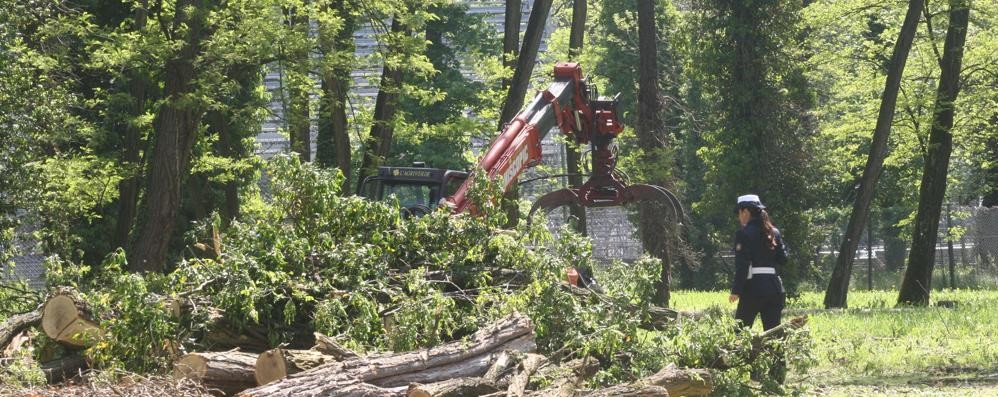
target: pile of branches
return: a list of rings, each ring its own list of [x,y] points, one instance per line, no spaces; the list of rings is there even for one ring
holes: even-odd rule
[[[781,362],[764,352],[772,346],[745,333],[736,333],[727,313],[683,313],[650,305],[661,262],[648,258],[629,265],[626,272],[599,274],[603,291],[573,287],[563,281],[566,267],[593,267],[588,240],[564,229],[556,238],[539,223],[507,231],[503,218],[454,216],[444,211],[407,219],[397,204],[372,202],[339,194],[343,177],[284,156],[269,164],[272,199],[252,209],[239,221],[208,220],[189,239],[191,249],[169,274],[128,274],[126,253],[118,250],[96,265],[71,263],[54,258],[48,262],[49,291],[38,309],[8,319],[0,328],[0,350],[30,349],[47,382],[58,382],[92,369],[171,374],[177,378],[193,379],[220,394],[268,395],[451,395],[672,395],[720,393],[748,382],[748,374]],[[496,188],[484,185],[476,190],[480,209],[496,205]]]

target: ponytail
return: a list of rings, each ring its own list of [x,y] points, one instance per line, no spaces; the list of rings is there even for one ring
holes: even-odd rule
[[[763,236],[766,239],[769,250],[775,250],[777,246],[775,227],[772,223],[766,210],[758,208],[749,208],[753,218],[757,218],[760,222]]]

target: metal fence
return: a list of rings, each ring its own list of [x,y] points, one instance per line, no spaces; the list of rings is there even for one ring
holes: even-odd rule
[[[998,211],[998,207],[961,206],[950,204],[944,206],[940,219],[934,258],[932,288],[969,288],[998,286]],[[871,218],[855,256],[851,282],[854,288],[865,289],[895,288],[899,286],[907,260],[911,241],[905,232],[910,233],[910,228],[901,220],[894,224],[884,226],[877,223],[891,217],[883,215],[896,209],[890,208],[872,210]],[[815,256],[815,267],[819,274],[829,275],[833,266],[844,228],[844,224],[829,233]]]

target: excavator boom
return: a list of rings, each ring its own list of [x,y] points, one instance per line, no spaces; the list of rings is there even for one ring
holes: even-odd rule
[[[682,206],[674,194],[661,187],[641,184],[629,186],[616,173],[617,147],[613,140],[624,129],[619,118],[616,98],[599,97],[582,76],[582,69],[575,63],[559,62],[554,69],[554,81],[544,90],[538,92],[525,108],[510,121],[488,148],[474,171],[448,200],[458,213],[473,210],[468,197],[468,191],[476,178],[484,176],[501,182],[503,191],[508,191],[526,168],[539,164],[542,157],[542,140],[551,129],[557,127],[577,143],[590,145],[592,172],[588,181],[581,186],[562,189],[546,194],[536,201],[530,212],[531,216],[537,210],[549,211],[560,206],[573,204],[589,207],[617,206],[639,201],[658,201],[672,210],[677,220],[683,216]]]

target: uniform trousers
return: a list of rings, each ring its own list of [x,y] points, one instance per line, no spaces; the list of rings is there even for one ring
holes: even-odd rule
[[[740,296],[736,311],[736,319],[740,320],[745,328],[752,328],[757,315],[761,315],[764,331],[780,325],[782,312],[785,305],[786,298],[785,294],[777,294],[773,295],[753,296]]]

